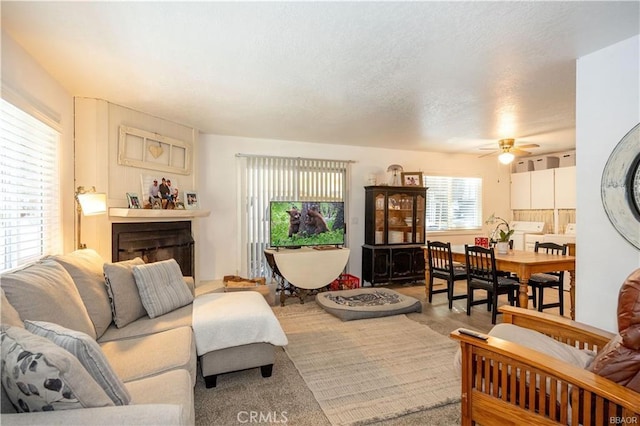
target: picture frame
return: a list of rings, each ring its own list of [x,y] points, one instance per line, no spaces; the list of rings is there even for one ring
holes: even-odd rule
[[[402,172],[401,174],[402,182],[402,186],[422,187],[423,173],[421,172]]]
[[[137,193],[126,193],[127,198],[128,202],[128,208],[131,209],[138,209],[142,208],[140,201],[140,200]]]
[[[184,196],[183,202],[185,203],[185,208],[188,209],[198,209],[199,207],[199,200],[197,192],[193,191],[185,191]]]

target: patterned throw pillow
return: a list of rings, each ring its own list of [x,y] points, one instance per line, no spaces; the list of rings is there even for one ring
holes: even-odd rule
[[[46,322],[30,321],[26,320],[25,325],[26,329],[36,335],[46,338],[67,351],[74,355],[86,370],[101,387],[116,405],[127,405],[132,401],[129,393],[120,379],[112,369],[97,342],[84,333],[70,330],[56,324]]]
[[[43,337],[34,335],[25,329],[17,327],[2,328],[0,332],[1,364],[1,380],[6,394],[18,412],[48,411],[95,407],[114,406],[112,401],[72,354]]]
[[[119,329],[147,314],[142,303],[132,270],[133,266],[140,265],[144,265],[144,261],[138,257],[134,259],[115,263],[104,263],[103,268],[104,274],[111,305],[114,322]]]
[[[193,301],[193,295],[184,281],[179,265],[173,258],[168,260],[144,265],[133,266],[133,273],[139,292],[142,303],[150,318],[154,318],[186,305]]]

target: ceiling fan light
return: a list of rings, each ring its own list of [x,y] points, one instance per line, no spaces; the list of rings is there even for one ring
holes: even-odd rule
[[[509,152],[502,152],[498,157],[499,161],[503,164],[509,164],[513,161],[515,157],[514,154],[513,154]]]

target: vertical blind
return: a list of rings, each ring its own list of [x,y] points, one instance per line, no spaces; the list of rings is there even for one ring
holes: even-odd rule
[[[62,248],[58,166],[59,136],[58,132],[2,99],[0,118],[1,133],[0,140],[0,213],[0,271],[14,268],[37,259],[47,254],[60,252]]]
[[[348,207],[347,192],[349,172],[349,161],[260,156],[247,156],[238,154],[239,172],[239,187],[240,237],[242,272],[251,277],[267,276],[271,274],[264,258],[264,251],[269,245],[269,201],[345,201],[345,217],[348,217],[347,211]]]
[[[427,196],[427,209],[426,216],[427,229],[433,231],[472,229],[478,229],[482,227],[482,179],[473,177],[424,176],[424,184],[428,187]]]

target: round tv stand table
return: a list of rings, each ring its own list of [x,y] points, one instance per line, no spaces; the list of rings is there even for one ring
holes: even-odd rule
[[[299,290],[298,296],[302,303],[308,291],[322,288],[328,285],[342,273],[348,261],[350,252],[349,248],[321,247],[304,247],[297,249],[265,249],[265,255],[270,265],[275,272],[280,275],[292,286]],[[285,295],[284,282],[279,287],[281,305],[284,305]],[[273,264],[269,261],[271,256],[273,260]]]

